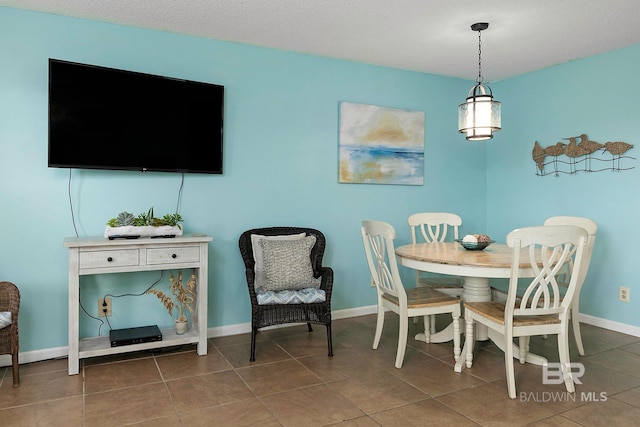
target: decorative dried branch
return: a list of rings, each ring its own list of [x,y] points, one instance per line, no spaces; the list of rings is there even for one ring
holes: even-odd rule
[[[173,299],[161,290],[153,289],[149,289],[146,293],[156,295],[168,311],[169,315],[173,317],[173,309],[177,307],[178,309],[178,320],[186,321],[185,309],[186,310],[193,314],[193,303],[195,302],[196,282],[196,275],[192,274],[187,282],[186,287],[182,285],[182,271],[179,271],[177,279],[171,272],[169,279],[170,283],[171,283],[169,289],[174,297]]]

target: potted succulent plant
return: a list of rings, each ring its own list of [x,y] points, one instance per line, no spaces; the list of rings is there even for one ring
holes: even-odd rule
[[[173,297],[163,291],[153,288],[146,291],[146,293],[156,295],[167,310],[170,316],[173,318],[173,312],[176,307],[178,311],[178,316],[175,320],[176,334],[182,334],[187,330],[188,324],[188,320],[186,316],[186,311],[193,313],[193,304],[195,300],[196,288],[196,275],[192,274],[184,287],[182,283],[182,271],[179,271],[177,278],[171,272],[169,279],[171,283],[169,289]]]
[[[153,206],[146,212],[141,213],[137,216],[125,211],[120,213],[117,217],[108,220],[104,235],[105,238],[113,239],[118,238],[134,238],[147,236],[150,237],[173,237],[183,235],[182,228],[180,224],[183,220],[179,213],[167,214],[160,218],[154,216]]]

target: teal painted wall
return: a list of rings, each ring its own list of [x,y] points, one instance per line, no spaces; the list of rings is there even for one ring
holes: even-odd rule
[[[503,103],[503,129],[500,133],[500,143],[489,144],[487,151],[487,228],[495,237],[504,236],[513,228],[542,223],[546,217],[557,215],[574,215],[592,218],[599,225],[592,263],[582,291],[581,312],[593,316],[638,327],[640,323],[638,312],[640,301],[640,282],[638,278],[638,255],[635,242],[640,234],[640,175],[638,125],[640,118],[640,86],[636,83],[640,72],[640,44],[589,58],[567,63],[506,80],[494,85],[494,92]],[[635,159],[625,159],[621,166],[634,169],[617,172],[606,171],[555,176],[536,176],[532,153],[535,140],[545,147],[583,133],[596,142],[623,141],[636,146],[627,153]],[[625,303],[618,300],[618,286],[630,287],[631,303]],[[599,153],[598,157],[608,159],[613,157]],[[604,166],[592,164],[592,169]]]
[[[47,59],[55,58],[225,85],[225,175],[186,175],[180,206],[186,232],[208,233],[215,238],[210,247],[209,328],[247,323],[251,315],[236,238],[247,228],[276,225],[308,225],[324,230],[329,243],[324,263],[335,268],[334,311],[375,304],[362,252],[359,230],[361,219],[382,219],[396,226],[399,244],[409,241],[406,217],[414,212],[433,210],[458,212],[464,220],[462,233],[486,232],[500,242],[512,228],[542,223],[550,215],[578,215],[593,218],[599,225],[594,258],[582,295],[581,313],[639,328],[634,238],[639,233],[639,172],[635,159],[629,171],[538,177],[530,154],[536,139],[543,147],[584,132],[594,141],[625,141],[638,147],[635,135],[640,109],[637,76],[640,71],[640,45],[548,68],[492,84],[495,96],[503,103],[503,128],[490,143],[468,143],[456,131],[456,109],[472,83],[468,81],[332,59],[0,7],[0,203],[0,278],[19,284],[23,297],[20,319],[22,352],[67,346],[67,250],[61,246],[64,237],[76,235],[68,204],[70,193],[79,236],[102,236],[106,220],[125,210],[138,214],[153,206],[157,214],[175,211],[181,179],[180,174],[74,170],[68,170],[47,168]],[[424,186],[338,184],[338,104],[343,101],[425,111],[426,117]],[[94,315],[98,298],[106,294],[140,293],[159,277],[154,273],[83,277],[81,302]],[[171,319],[153,296],[114,298],[111,328],[149,324],[170,325]],[[83,336],[104,335],[109,328],[81,313]],[[631,288],[631,303],[620,303],[617,298],[618,285]]]
[[[79,236],[102,236],[106,221],[124,210],[138,214],[153,206],[157,214],[175,211],[181,179],[180,174],[74,170],[68,170],[47,168],[47,65],[48,57],[225,85],[224,175],[186,175],[180,207],[186,233],[206,233],[215,237],[210,246],[208,327],[242,324],[250,321],[249,299],[236,240],[244,229],[276,225],[316,226],[327,235],[328,247],[324,262],[335,269],[333,310],[375,305],[375,292],[370,287],[359,230],[362,219],[381,219],[396,226],[399,245],[409,241],[406,219],[411,213],[430,210],[455,211],[464,218],[463,233],[483,232],[487,223],[486,144],[468,144],[457,132],[457,107],[470,87],[469,81],[230,43],[0,7],[0,205],[0,278],[18,283],[23,296],[20,316],[21,352],[67,346],[67,251],[62,245],[63,238],[75,235],[69,204],[70,191]],[[426,118],[424,186],[338,184],[338,106],[343,101],[425,111]],[[81,301],[89,313],[96,314],[98,298],[106,294],[141,293],[159,277],[154,273],[87,277],[82,280]],[[154,323],[167,327],[172,321],[154,296],[114,298],[111,325],[114,329]],[[82,336],[105,335],[109,328],[81,313]],[[504,147],[509,139],[499,135],[492,144],[496,148]],[[410,281],[411,272],[403,272]]]

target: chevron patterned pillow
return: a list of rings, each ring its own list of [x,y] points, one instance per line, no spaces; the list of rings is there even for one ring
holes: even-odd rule
[[[12,313],[10,312],[0,312],[0,329],[10,325],[12,322]]]

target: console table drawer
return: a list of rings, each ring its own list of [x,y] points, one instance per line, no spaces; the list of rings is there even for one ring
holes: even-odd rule
[[[133,266],[139,265],[139,251],[135,248],[130,250],[115,250],[93,251],[81,251],[79,254],[79,268],[82,269],[101,268],[110,267]]]
[[[200,261],[200,248],[197,246],[192,246],[188,247],[151,248],[147,250],[147,264],[151,265],[185,263],[196,263]]]

